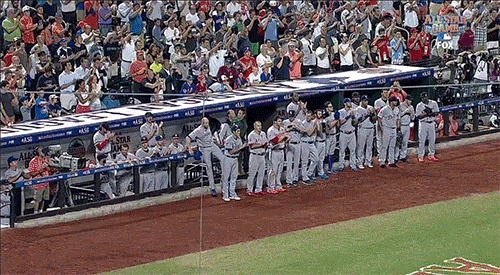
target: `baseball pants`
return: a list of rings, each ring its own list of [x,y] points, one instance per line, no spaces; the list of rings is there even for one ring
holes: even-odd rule
[[[153,190],[158,190],[165,189],[169,187],[170,187],[170,179],[169,174],[167,170],[161,170],[165,168],[160,168],[162,169],[157,169],[155,173],[155,189]]]
[[[120,197],[125,195],[133,179],[133,177],[130,170],[119,170],[116,175],[116,179],[117,185],[119,188],[118,193]]]
[[[179,165],[176,169],[176,174],[177,186],[183,186],[184,182],[184,174],[185,174],[184,170],[184,166],[179,167]]]
[[[299,143],[290,143],[287,145],[286,152],[286,180],[287,184],[290,184],[294,182],[294,181],[298,181],[299,171],[300,156],[301,150],[301,144]]]
[[[276,150],[271,150],[271,170],[269,174],[268,181],[268,185],[269,191],[282,188],[281,179],[284,163],[284,151],[280,149]]]
[[[382,151],[382,144],[383,140],[382,129],[381,131],[380,126],[377,121],[376,128],[376,134],[377,150],[378,156],[380,160],[380,155]]]
[[[223,177],[222,184],[222,193],[224,198],[227,198],[234,197],[237,195],[235,191],[236,184],[236,180],[238,175],[238,157],[231,157],[225,156],[224,159],[224,168],[222,176]]]
[[[318,175],[323,175],[325,174],[324,167],[324,162],[326,155],[326,140],[324,141],[316,141],[316,147],[318,154],[318,158],[317,167]],[[313,174],[316,169],[313,168]]]
[[[211,145],[213,146],[201,148],[201,151],[204,163],[207,165],[206,170],[209,182],[209,188],[211,189],[215,189],[214,177],[213,173],[212,160],[211,158],[212,154],[220,160],[222,171],[225,171],[224,166],[224,159],[225,157],[219,147],[215,146],[217,145]]]
[[[429,152],[428,156],[434,156],[435,152],[435,141],[436,137],[435,126],[434,122],[428,123],[420,121],[419,124],[419,137],[418,156],[422,158],[425,154],[425,142],[428,138],[429,144],[428,148]]]
[[[357,169],[356,148],[356,138],[354,132],[347,134],[343,132],[340,133],[339,144],[340,149],[339,156],[339,168],[344,168],[345,164],[345,152],[348,147],[350,151],[349,163],[350,161],[350,167],[353,169]]]
[[[115,198],[115,194],[114,196],[113,191],[109,182],[109,181],[107,182],[101,182],[101,191],[103,192],[111,199]]]
[[[263,183],[265,172],[265,152],[261,155],[254,153],[250,153],[249,162],[249,175],[247,179],[247,192],[254,192],[258,192],[262,191]],[[257,174],[256,184],[254,185],[254,180]],[[255,186],[255,191],[254,190],[254,186]]]
[[[155,174],[152,172],[141,172],[140,177],[141,192],[149,192],[154,191],[155,187]]]
[[[373,143],[374,139],[374,128],[359,128],[358,130],[357,147],[357,151],[358,165],[364,165],[371,164],[372,162]]]
[[[302,180],[305,181],[309,180],[318,164],[318,154],[317,149],[313,142],[309,142],[303,141],[302,143],[301,150],[302,176]],[[308,165],[309,162],[309,167]]]
[[[402,145],[401,143],[401,148],[397,147],[396,150],[396,156],[398,159],[402,159],[407,158],[408,145],[410,134],[410,127],[409,125],[405,126],[402,125],[401,127],[401,131],[403,136]]]
[[[395,157],[396,133],[396,128],[383,127],[383,137],[382,152],[380,155],[381,164],[385,164],[385,163],[387,159],[387,153],[388,151],[389,164],[391,164],[395,163]]]

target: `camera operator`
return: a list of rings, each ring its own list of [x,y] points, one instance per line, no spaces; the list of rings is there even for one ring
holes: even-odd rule
[[[37,146],[33,152],[34,158],[30,160],[28,170],[29,168],[29,173],[32,178],[36,178],[45,177],[50,175],[49,160],[47,156],[48,152],[48,148],[42,148]],[[35,196],[34,213],[39,213],[43,210],[44,202],[50,200],[50,192],[49,183],[43,183],[41,184],[34,185],[35,192]]]

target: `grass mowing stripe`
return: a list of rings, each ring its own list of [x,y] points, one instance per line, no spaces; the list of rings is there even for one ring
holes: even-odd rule
[[[500,235],[499,226],[500,192],[493,193],[452,200],[324,226],[317,227],[207,251],[203,253],[202,264],[202,274],[357,274],[407,274],[432,264],[444,265],[442,261],[456,257],[463,257],[470,260],[500,266]],[[115,271],[109,274],[198,274],[198,254],[190,254],[179,257]],[[438,272],[445,275],[454,273]]]

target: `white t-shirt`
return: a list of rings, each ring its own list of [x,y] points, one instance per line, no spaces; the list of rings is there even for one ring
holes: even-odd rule
[[[64,70],[59,76],[59,83],[60,87],[71,82],[77,78],[73,72],[67,73]],[[61,90],[61,92],[68,93],[73,93],[75,88],[74,85],[70,85],[70,86],[66,88]]]
[[[474,77],[476,79],[487,81],[488,79],[488,66],[486,62],[487,61],[482,60],[478,62],[478,65],[475,72]]]
[[[94,41],[92,39],[90,42],[86,43],[85,44],[86,47],[88,52],[90,52],[91,47],[94,45]],[[92,33],[88,34],[87,34],[84,32],[81,34],[82,40],[83,41],[88,38],[92,35]]]
[[[412,28],[416,28],[419,24],[418,16],[416,11],[415,10],[411,10],[409,9],[410,5],[411,4],[407,3],[404,8],[405,10],[405,16],[404,25],[409,27]]]
[[[171,45],[172,45],[175,38],[181,38],[180,33],[178,29],[174,27],[174,29],[172,29],[169,27],[167,27],[164,32],[164,35],[166,40],[166,44]]]
[[[129,62],[132,62],[136,60],[136,55],[135,46],[133,42],[131,41],[130,43],[126,43],[123,47],[122,54],[122,60]]]
[[[218,52],[217,53],[210,56],[209,59],[209,75],[213,77],[217,77],[218,72],[220,68],[220,67],[224,66],[224,57],[226,53],[226,50],[218,50]]]
[[[304,53],[303,65],[307,66],[311,66],[316,65],[316,62],[315,53],[312,49],[312,45],[313,46],[311,42],[305,38],[303,38],[299,41],[302,43],[302,50]]]
[[[327,53],[323,58],[323,59],[319,56],[326,52],[326,48],[324,48],[320,46],[320,47],[317,48],[315,52],[317,61],[317,66],[324,69],[328,69],[330,65],[329,59],[329,55]]]
[[[263,55],[261,52],[256,58],[256,62],[259,68],[259,73],[262,73],[262,67],[266,64],[272,64],[272,60],[270,56],[268,55]]]
[[[147,2],[146,6],[149,8],[152,4],[153,6],[153,10],[149,16],[148,17],[149,19],[153,21],[157,19],[161,19],[162,15],[163,2],[159,0],[154,0]]]
[[[241,13],[241,5],[238,3],[229,2],[227,5],[227,10],[228,14],[232,16],[235,12],[240,11]]]
[[[196,12],[195,14],[188,13],[186,16],[186,21],[191,22],[193,23],[191,24],[196,24],[199,20],[199,18]]]
[[[61,1],[61,11],[64,12],[72,12],[76,11],[76,2],[75,0],[71,0],[66,4],[63,3],[63,1]]]
[[[351,48],[349,44],[345,44],[343,43],[339,45],[339,48],[343,50],[341,51],[346,51],[347,49],[347,53],[344,55],[340,54],[340,62],[343,67],[343,65],[350,66],[348,65],[353,65],[353,53]]]

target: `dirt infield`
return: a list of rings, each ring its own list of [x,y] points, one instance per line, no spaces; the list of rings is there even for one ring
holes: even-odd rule
[[[499,190],[500,140],[440,152],[438,163],[417,164],[415,159],[399,168],[378,168],[368,169],[355,173],[349,170],[324,181],[319,181],[317,185],[294,188],[285,193],[260,197],[248,197],[240,191],[242,201],[226,203],[219,198],[205,197],[203,203],[203,250],[224,246],[311,227],[343,221],[469,195],[475,193],[484,193]],[[200,198],[188,200],[90,219],[36,228],[3,230],[1,234],[1,274],[85,274],[103,272],[195,252],[199,250],[199,234]]]

